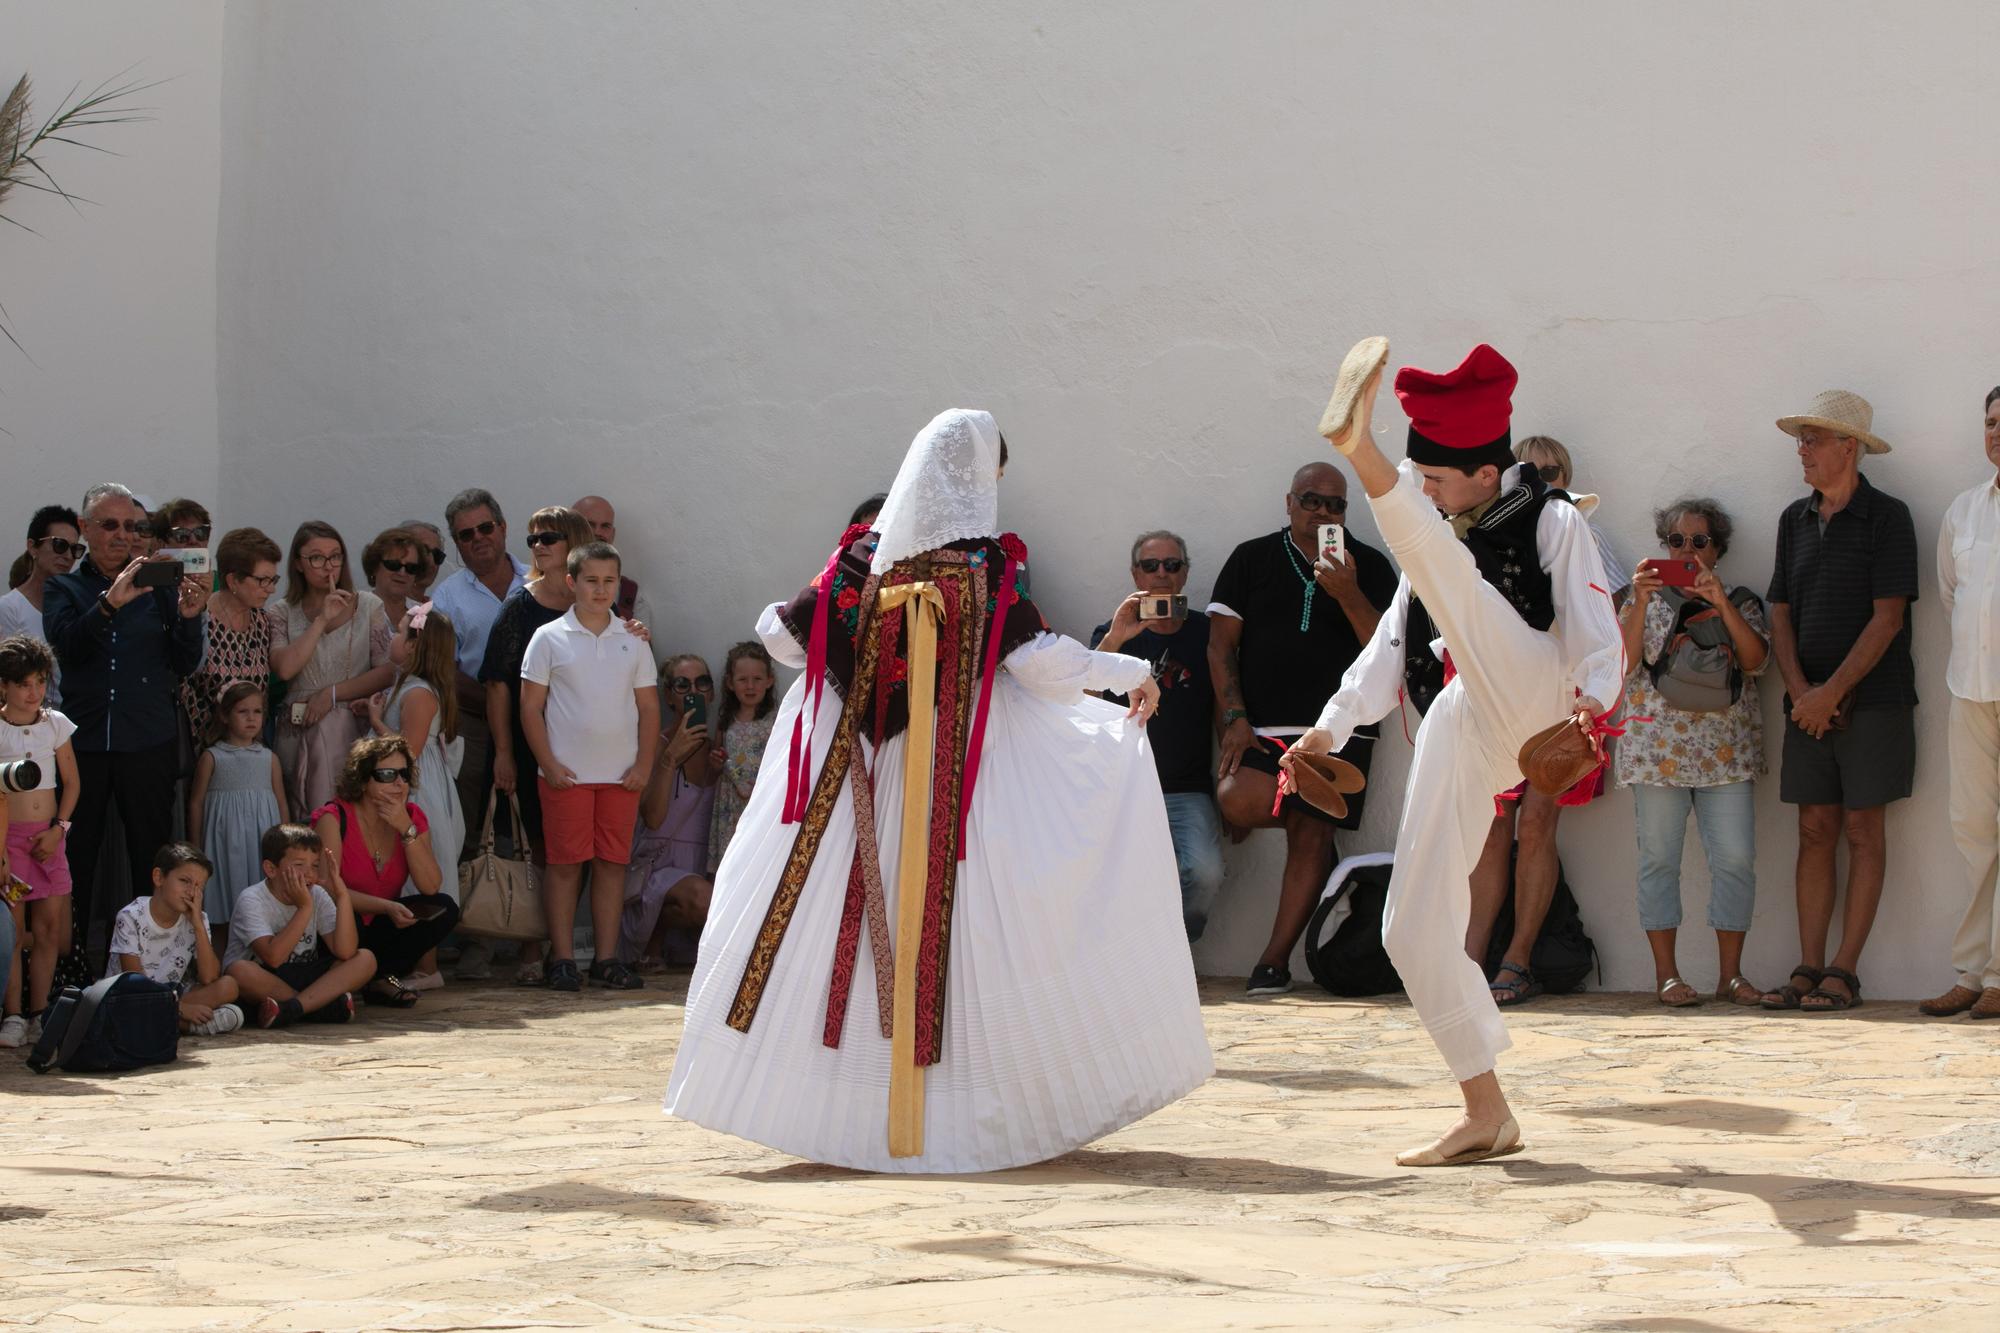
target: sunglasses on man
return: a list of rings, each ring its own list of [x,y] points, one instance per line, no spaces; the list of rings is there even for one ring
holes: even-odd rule
[[[561,533],[544,531],[529,534],[525,539],[526,544],[531,548],[539,548],[565,542],[567,540]]]
[[[685,693],[695,690],[709,690],[713,688],[714,682],[711,675],[702,675],[698,677],[673,676],[669,681],[670,689],[676,693]]]
[[[1340,495],[1329,495],[1307,491],[1293,493],[1293,499],[1305,510],[1310,513],[1318,513],[1323,512],[1335,515],[1345,514],[1348,506],[1346,498]]]
[[[175,527],[168,530],[166,539],[172,546],[195,546],[206,545],[209,540],[212,529],[207,524],[193,527]]]
[[[147,531],[147,525],[140,520],[126,519],[97,518],[88,521],[95,524],[103,533],[110,534],[122,531],[130,535],[141,535]]]
[[[1667,536],[1667,546],[1676,551],[1688,546],[1697,551],[1707,549],[1712,543],[1712,537],[1708,534],[1697,534],[1691,537],[1675,532]]]
[[[469,526],[457,530],[453,535],[460,544],[470,543],[476,537],[490,536],[498,529],[499,523],[495,520],[487,520],[475,526]]]
[[[446,558],[446,552],[439,547],[421,546],[417,548],[420,553],[427,556],[434,567],[441,567]]]
[[[51,536],[33,540],[33,545],[45,545],[58,556],[67,557],[81,557],[88,548],[81,542],[72,542],[59,537]]]
[[[1138,568],[1148,574],[1164,571],[1170,574],[1177,574],[1187,567],[1187,560],[1180,558],[1144,558],[1136,562]]]

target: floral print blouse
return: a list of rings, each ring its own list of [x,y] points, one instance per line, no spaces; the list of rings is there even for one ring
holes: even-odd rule
[[[1756,778],[1765,771],[1760,700],[1753,673],[1747,673],[1741,695],[1729,709],[1713,712],[1690,712],[1673,707],[1656,691],[1646,665],[1659,661],[1678,608],[1672,598],[1657,595],[1649,602],[1642,642],[1643,663],[1638,664],[1627,679],[1624,699],[1626,732],[1616,746],[1616,781],[1622,787],[1641,785],[1693,788],[1717,786]],[[1769,643],[1769,632],[1762,602],[1747,596],[1737,602],[1746,622]]]

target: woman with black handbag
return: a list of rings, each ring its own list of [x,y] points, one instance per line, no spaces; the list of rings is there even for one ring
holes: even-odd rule
[[[1768,632],[1762,601],[1747,588],[1726,589],[1715,569],[1732,536],[1733,524],[1716,500],[1689,498],[1655,512],[1655,529],[1667,556],[1640,561],[1619,620],[1631,669],[1626,692],[1627,730],[1616,751],[1616,779],[1633,790],[1637,830],[1639,914],[1655,959],[1657,998],[1670,1008],[1697,1005],[1702,996],[1678,974],[1675,937],[1681,920],[1680,871],[1688,815],[1692,811],[1704,846],[1713,885],[1707,919],[1717,934],[1721,981],[1714,998],[1747,1007],[1760,1003],[1762,991],[1741,974],[1741,955],[1755,900],[1754,784],[1764,765],[1761,717],[1754,679],[1769,661]]]

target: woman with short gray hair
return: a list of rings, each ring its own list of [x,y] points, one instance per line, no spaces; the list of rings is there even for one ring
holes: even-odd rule
[[[1626,687],[1627,730],[1616,752],[1616,781],[1634,792],[1639,864],[1639,915],[1655,960],[1657,998],[1670,1008],[1699,1005],[1702,996],[1679,975],[1674,943],[1681,920],[1680,871],[1688,814],[1693,811],[1713,881],[1707,921],[1716,930],[1722,979],[1715,998],[1746,1007],[1760,1004],[1763,992],[1741,974],[1741,955],[1754,904],[1754,781],[1764,769],[1761,717],[1755,680],[1770,660],[1765,613],[1757,594],[1746,588],[1726,589],[1715,569],[1733,534],[1733,524],[1717,500],[1687,497],[1655,512],[1655,529],[1666,557],[1639,561],[1620,618],[1630,675]]]

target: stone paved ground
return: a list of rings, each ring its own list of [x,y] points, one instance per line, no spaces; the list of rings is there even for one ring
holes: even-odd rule
[[[1219,1075],[1187,1100],[1113,1137],[1040,1167],[975,1178],[888,1179],[809,1165],[659,1115],[679,1020],[679,985],[657,986],[639,998],[456,988],[426,997],[413,1022],[369,1013],[354,1026],[188,1041],[176,1066],[120,1077],[36,1076],[0,1057],[0,1324],[29,1327],[347,1329],[575,1328],[1375,1328],[1712,1330],[1995,1329],[2000,1317],[2000,1024],[1919,1021],[1904,1004],[1872,1004],[1851,1018],[1769,1018],[1717,1005],[1671,1014],[1641,996],[1539,1001],[1516,1017],[1508,1065],[1531,1148],[1504,1163],[1441,1173],[1398,1170],[1389,1156],[1447,1118],[1449,1088],[1408,1008],[1299,995],[1252,1005],[1218,982],[1205,991]]]

